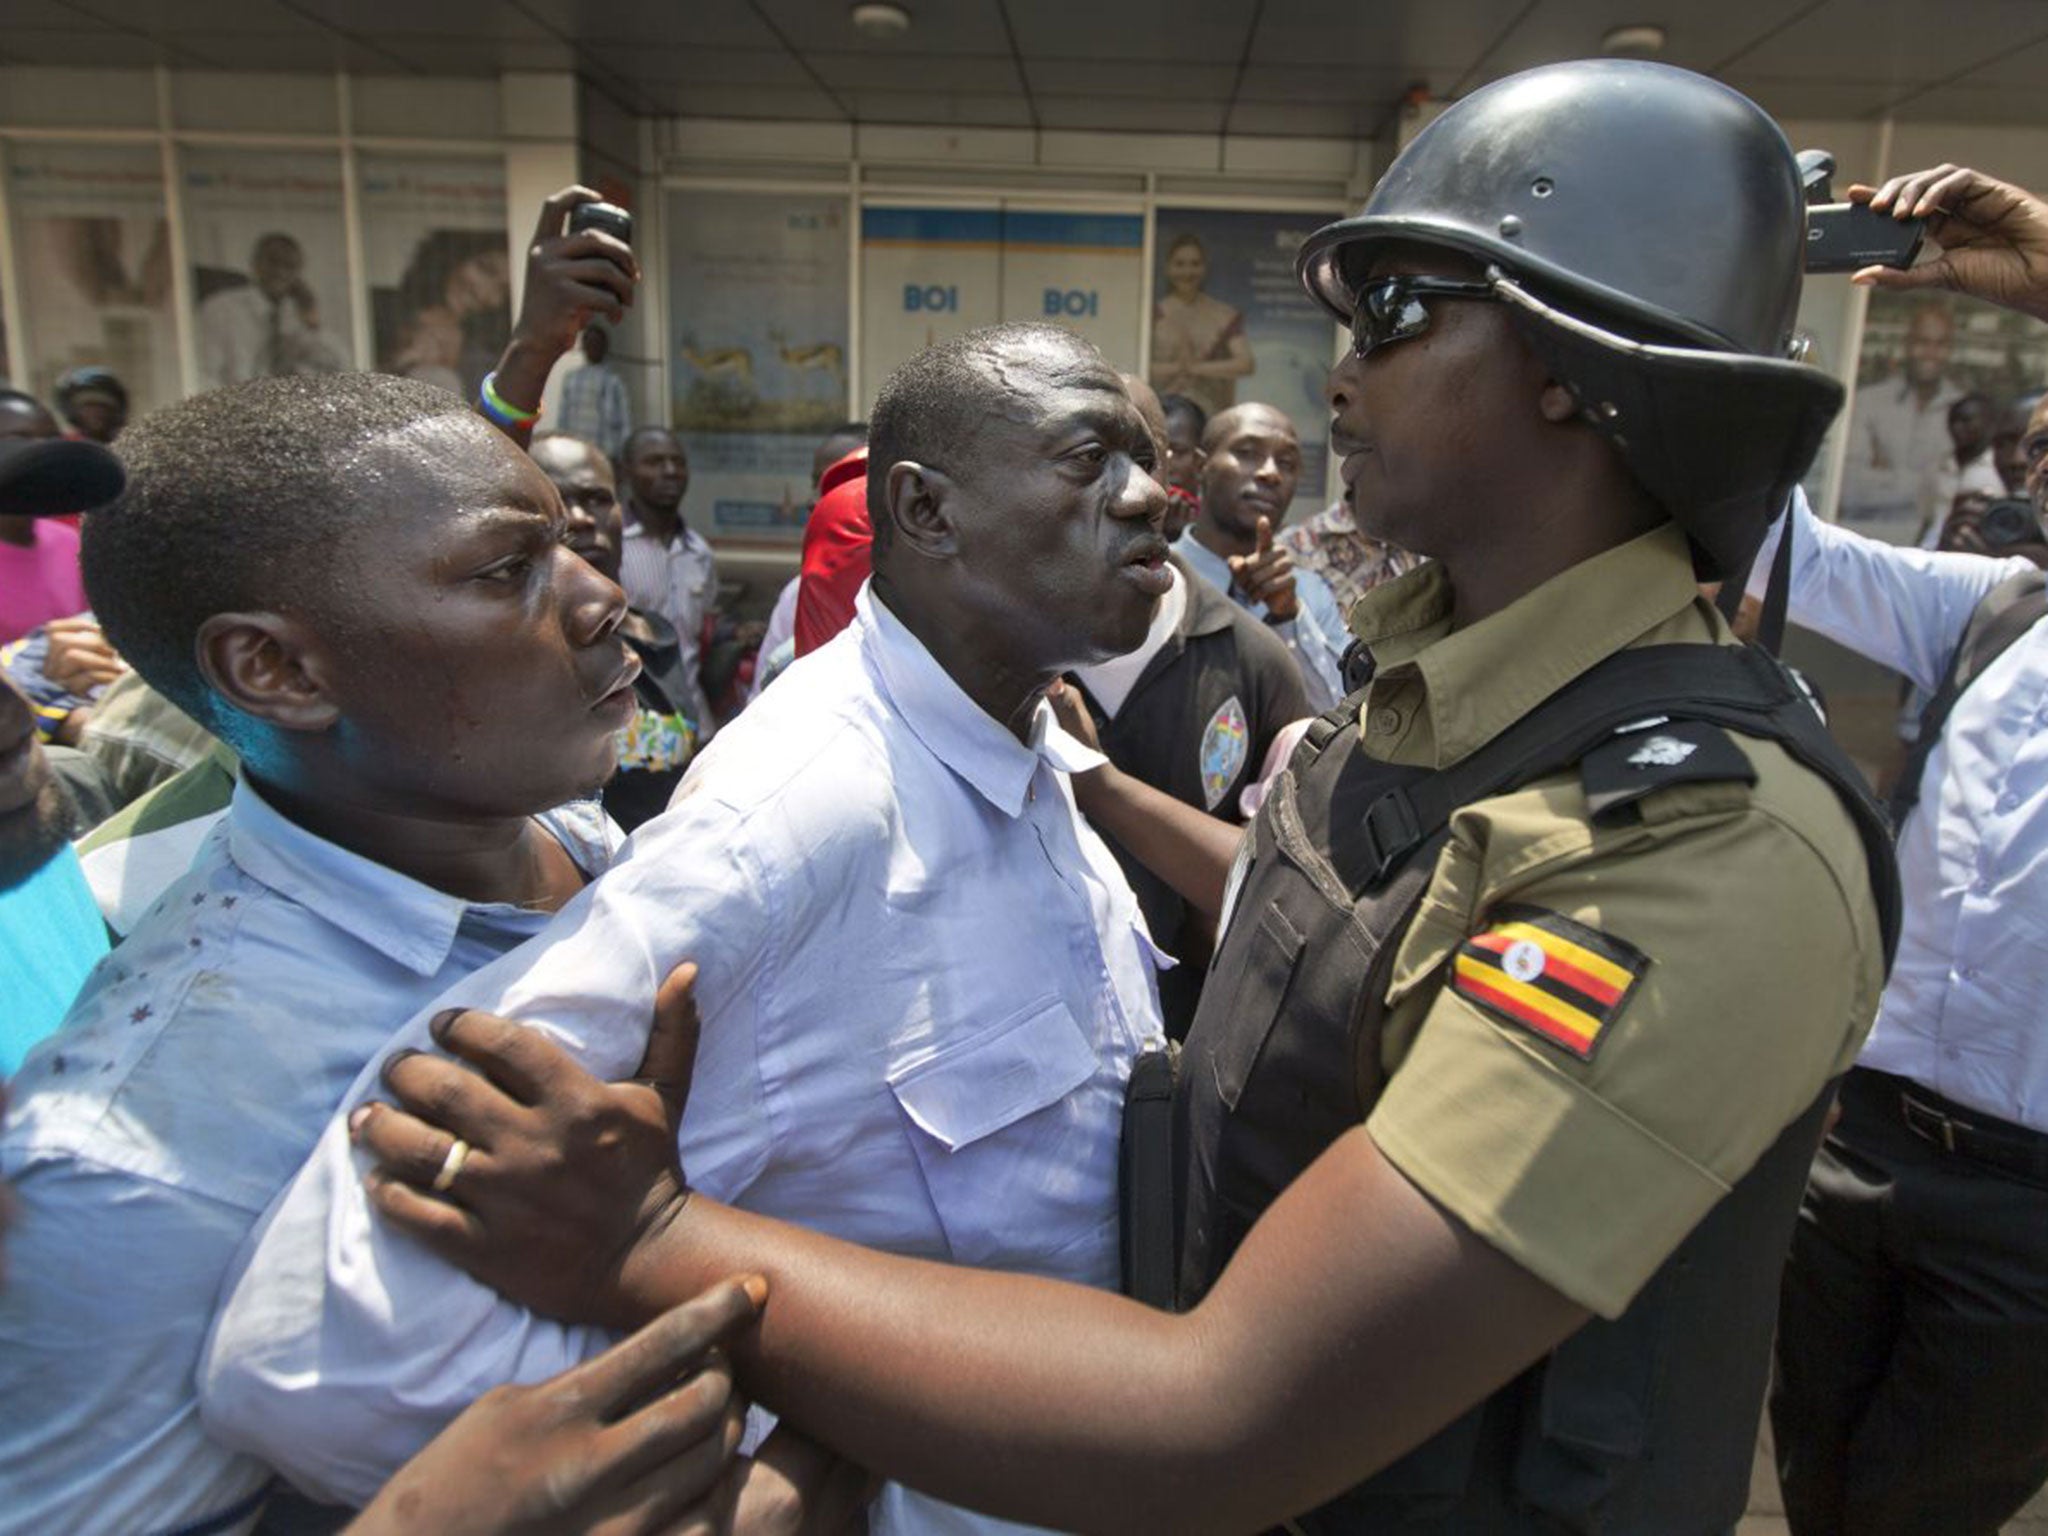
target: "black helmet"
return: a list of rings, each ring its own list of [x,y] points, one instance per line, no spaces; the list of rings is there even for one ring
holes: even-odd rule
[[[100,394],[112,399],[124,413],[130,404],[127,390],[115,374],[105,367],[90,365],[68,371],[57,382],[54,393],[60,411],[68,411],[69,404],[82,394]]]
[[[1302,246],[1298,270],[1309,292],[1344,323],[1352,319],[1356,291],[1379,245],[1400,241],[1452,248],[1482,262],[1549,367],[1580,397],[1588,420],[1613,440],[1634,475],[1689,533],[1703,577],[1744,569],[1771,518],[1811,460],[1844,395],[1836,379],[1792,360],[1805,242],[1805,198],[1798,162],[1778,126],[1746,97],[1708,78],[1658,63],[1601,59],[1541,67],[1498,81],[1461,100],[1423,130],[1387,171],[1359,216],[1322,228]]]

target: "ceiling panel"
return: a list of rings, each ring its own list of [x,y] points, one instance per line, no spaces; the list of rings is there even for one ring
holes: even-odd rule
[[[1224,109],[1223,102],[1169,101],[1109,96],[1039,96],[1034,97],[1041,125],[1047,128],[1129,131],[1216,133],[1220,130]]]
[[[1733,4],[1726,0],[1665,0],[1648,19],[1666,28],[1667,42],[1659,61],[1706,72],[1755,44],[1770,32],[1798,15],[1812,0],[1752,0],[1747,4]],[[1602,38],[1618,21],[1635,18],[1617,15],[1614,0],[1545,0],[1503,38],[1485,60],[1473,84],[1548,62],[1598,56]]]
[[[1828,80],[1790,79],[1735,70],[1724,75],[1725,82],[1749,97],[1779,119],[1857,119],[1877,112],[1899,94],[1899,88],[1889,81],[1841,79]]]
[[[1251,52],[1251,62],[1270,64],[1350,65],[1380,69],[1399,66],[1412,73],[1422,69],[1464,68],[1481,55],[1525,8],[1527,0],[1400,0],[1368,6],[1353,0],[1271,0],[1264,10]]]
[[[322,29],[276,0],[79,0],[78,6],[63,6],[75,26],[88,15],[113,25],[153,34],[191,32],[297,34]],[[8,30],[20,25],[43,25],[31,18],[54,6],[56,0],[6,0],[5,8]]]
[[[1392,101],[1367,109],[1351,103],[1309,102],[1239,101],[1230,112],[1229,131],[1235,134],[1346,138],[1370,132],[1380,117],[1393,110]]]
[[[1377,100],[1402,94],[1413,77],[1402,69],[1366,69],[1255,65],[1248,67],[1236,94],[1239,102],[1257,102],[1326,104]]]
[[[802,57],[834,91],[871,90],[911,93],[1019,92],[1023,86],[1015,63],[1008,53],[946,57],[925,53],[888,56],[843,52],[806,52]]]
[[[554,34],[517,6],[496,0],[389,0],[291,0],[294,9],[311,19],[373,42],[387,43],[404,34],[424,34],[481,40],[501,37],[548,38]]]
[[[1213,101],[1220,104],[1228,100],[1237,71],[1235,65],[1204,65],[1165,63],[1151,60],[1073,59],[1025,59],[1026,76],[1034,94],[1074,96],[1097,95]]]
[[[657,110],[667,115],[753,119],[777,119],[846,121],[846,112],[821,90],[708,85],[704,86],[651,82],[643,90]]]
[[[938,0],[938,4],[907,0],[914,22],[908,33],[888,39],[869,39],[852,27],[847,0],[756,0],[762,10],[798,48],[884,54],[911,49],[934,53],[990,54],[1007,52],[1010,46],[997,0]],[[672,5],[671,29],[694,27],[694,17],[684,23],[685,7]],[[1037,0],[1012,5],[1012,14]]]
[[[1760,75],[1821,80],[1861,79],[1890,81],[1904,87],[1925,83],[1997,58],[2004,50],[2039,38],[2048,28],[2048,9],[2037,0],[1834,0],[1762,41],[1734,61],[1733,67]]]
[[[1037,59],[1085,57],[1236,64],[1258,8],[1257,0],[1026,0],[1011,0],[1009,10],[1020,53],[1030,62]]]
[[[848,99],[858,121],[873,124],[927,124],[958,126],[1029,128],[1032,124],[1031,104],[1020,92],[909,93],[884,91],[857,92]]]
[[[2040,87],[2044,71],[2048,71],[2048,36],[2027,44],[2015,43],[2002,51],[1998,57],[1974,70],[1956,84],[2029,87],[2035,91],[2037,104],[2041,102]],[[2048,104],[2038,104],[2036,117],[2048,121]],[[2041,11],[2042,31],[2048,34],[2048,6]]]
[[[572,45],[545,37],[461,39],[378,33],[359,38],[365,51],[382,53],[418,73],[454,75],[491,74],[503,70],[574,71],[577,55]]]
[[[168,44],[122,31],[18,31],[7,29],[0,32],[0,53],[13,63],[90,68],[152,68],[159,63],[189,63],[215,67],[220,62],[192,48]]]
[[[365,53],[331,32],[309,27],[298,33],[190,33],[180,35],[177,43],[216,61],[221,68],[235,70],[303,72],[327,72],[350,66]],[[365,65],[375,71],[388,71],[395,66],[389,57]]]
[[[615,43],[587,45],[581,53],[588,60],[635,83],[672,82],[707,85],[770,86],[815,89],[815,83],[798,60],[780,48],[739,50],[642,46],[637,48]]]
[[[1894,114],[1902,120],[1916,122],[1956,122],[2041,127],[2045,115],[2040,87],[1972,85],[1957,84],[1931,91],[1899,106]],[[2017,169],[2007,170],[1981,162],[1992,174],[2014,180],[2021,174]]]
[[[508,0],[545,29],[581,41],[602,40],[659,46],[697,46],[709,48],[779,48],[773,29],[765,25],[746,0]],[[351,0],[329,0],[346,6]]]

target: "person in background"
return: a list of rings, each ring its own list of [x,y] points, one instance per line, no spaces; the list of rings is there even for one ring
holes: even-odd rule
[[[1161,394],[1181,394],[1193,398],[1211,415],[1236,403],[1237,381],[1256,372],[1256,363],[1241,311],[1203,291],[1209,273],[1205,247],[1200,237],[1189,231],[1178,235],[1168,247],[1163,269],[1168,291],[1155,303],[1149,379]]]
[[[678,435],[664,427],[637,428],[626,439],[622,463],[625,486],[625,523],[619,578],[633,607],[662,617],[678,635],[687,690],[686,711],[707,739],[716,727],[701,675],[704,643],[715,616],[718,593],[716,559],[710,543],[686,522],[682,509],[689,485],[689,460]]]
[[[1857,389],[1847,423],[1849,446],[1843,474],[1842,515],[1845,522],[1891,522],[1904,534],[1916,529],[1925,508],[1928,482],[1952,448],[1947,430],[1948,411],[1964,392],[1946,377],[1954,343],[1955,315],[1946,300],[1929,298],[1913,307],[1907,326],[1901,367],[1895,376]]]
[[[1996,493],[2011,497],[2024,497],[2026,493],[2027,466],[2020,447],[2030,417],[2043,396],[2043,391],[2029,391],[2016,396],[2003,407],[1991,440],[1992,458],[2004,490]]]
[[[15,641],[53,619],[68,618],[83,612],[87,606],[78,566],[79,535],[77,529],[61,518],[23,515],[0,509],[0,643]],[[44,442],[61,437],[56,420],[38,400],[19,391],[0,388],[0,445]]]
[[[594,322],[583,329],[580,342],[584,365],[564,375],[556,402],[555,429],[567,436],[593,443],[615,465],[619,464],[631,427],[631,406],[625,382],[607,362],[611,333],[602,325]]]
[[[1346,613],[1364,593],[1417,567],[1420,558],[1360,530],[1352,505],[1353,489],[1347,484],[1332,505],[1304,522],[1281,530],[1274,541],[1292,555],[1297,570],[1311,571],[1328,584],[1340,613]]]
[[[213,293],[198,306],[197,323],[202,379],[210,389],[254,378],[339,372],[349,367],[348,346],[322,326],[318,302],[305,278],[304,250],[293,236],[273,231],[260,237],[251,252],[249,281]]]
[[[1209,417],[1202,407],[1186,395],[1170,393],[1158,397],[1168,433],[1166,457],[1163,464],[1164,480],[1170,501],[1164,530],[1169,542],[1175,541],[1199,513],[1202,443]]]
[[[42,750],[29,701],[8,682],[0,679],[0,1000],[0,1081],[14,1073],[28,1049],[57,1026],[91,968],[107,950],[107,935],[68,840],[73,829],[74,811]],[[118,494],[124,481],[119,461],[97,443],[0,439],[0,516],[27,518],[75,512],[101,505]]]
[[[1297,429],[1281,411],[1263,404],[1245,404],[1211,418],[1204,438],[1199,515],[1174,544],[1175,553],[1193,571],[1271,625],[1297,661],[1312,714],[1323,712],[1344,697],[1340,662],[1350,639],[1333,593],[1320,576],[1297,568],[1289,551],[1274,544],[1274,532],[1287,516],[1301,472],[1301,452]]]
[[[758,651],[759,659],[752,687],[752,696],[756,696],[794,659],[803,579],[802,568],[783,587],[770,614]],[[828,473],[841,460],[867,446],[868,422],[855,420],[844,423],[825,436],[814,452],[812,501],[806,524],[816,512]]]
[[[1999,472],[1991,446],[1993,422],[1991,400],[1980,392],[1962,396],[1948,410],[1948,430],[1952,451],[1932,470],[1923,510],[1924,523],[1916,541],[1921,548],[1936,548],[1946,523],[1956,508],[1957,497],[1965,495],[1995,498],[2004,494],[2004,481]]]
[[[629,607],[617,630],[641,660],[632,719],[619,729],[617,769],[601,794],[607,814],[628,834],[664,810],[695,752],[699,731],[681,703],[687,691],[680,643],[674,629],[660,616]],[[561,494],[567,518],[567,546],[610,579],[618,580],[622,519],[611,462],[594,444],[560,433],[541,433],[534,440],[529,453]]]
[[[115,440],[127,422],[130,406],[128,390],[111,371],[103,367],[89,366],[71,370],[58,380],[53,393],[57,408],[74,435],[106,445]]]
[[[2048,1041],[2039,1025],[2048,969],[2048,627],[2017,602],[2003,611],[2019,621],[1959,695],[1894,792],[1904,913],[1898,956],[1871,1033],[1841,1091],[1842,1110],[1814,1162],[1783,1280],[1771,1415],[1788,1522],[1796,1536],[1897,1536],[1996,1532],[2048,1481]],[[1814,518],[1801,497],[1794,505],[1790,618],[1894,670],[1930,695],[1941,689],[1989,596],[2032,572],[2030,561],[1899,549]],[[1922,217],[1939,254],[1906,271],[1867,270],[1856,281],[1899,291],[1946,289],[2048,319],[2048,202],[1972,169],[1942,165],[1847,194],[1897,218]],[[2048,408],[2038,404],[2018,443],[2037,520],[2048,503]]]
[[[31,702],[36,712],[39,737],[46,742],[71,747],[80,746],[100,695],[129,671],[90,614],[52,620],[0,648],[0,669]]]
[[[800,657],[822,647],[852,621],[857,597],[871,570],[872,526],[868,512],[867,453],[863,448],[847,455],[829,468],[819,482],[819,495],[805,524],[793,654]]]

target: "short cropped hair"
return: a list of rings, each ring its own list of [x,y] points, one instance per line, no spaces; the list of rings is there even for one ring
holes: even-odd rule
[[[680,434],[668,427],[650,423],[633,429],[624,440],[621,446],[619,461],[622,466],[629,461],[642,441],[657,436],[673,440],[679,448],[684,448]]]
[[[1201,405],[1186,395],[1175,393],[1169,393],[1160,397],[1161,411],[1170,425],[1177,417],[1191,426],[1190,437],[1199,445],[1207,429],[1208,415]]]
[[[239,715],[220,703],[198,669],[195,644],[203,622],[222,612],[301,609],[318,613],[334,595],[334,554],[366,518],[378,492],[364,484],[355,458],[378,439],[441,417],[467,418],[486,430],[464,399],[439,387],[387,374],[344,373],[259,379],[196,396],[153,413],[123,433],[117,449],[129,476],[124,494],[85,521],[80,561],[88,599],[109,641],[152,686],[233,745]]]
[[[868,507],[876,552],[885,550],[892,535],[886,508],[888,468],[906,460],[960,473],[969,465],[973,440],[986,418],[1000,411],[1000,399],[1015,393],[998,360],[1007,347],[1051,339],[1106,369],[1107,365],[1091,342],[1064,328],[1035,322],[1012,322],[975,329],[924,348],[890,374],[879,391],[870,417]]]

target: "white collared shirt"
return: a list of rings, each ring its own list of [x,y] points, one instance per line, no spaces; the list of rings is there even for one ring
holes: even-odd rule
[[[1311,712],[1322,714],[1344,698],[1341,662],[1351,638],[1341,609],[1328,583],[1317,573],[1298,563],[1294,568],[1297,617],[1276,623],[1267,622],[1297,660]],[[1268,611],[1263,603],[1249,603],[1235,587],[1228,561],[1196,540],[1191,529],[1184,531],[1171,548],[1193,571],[1263,620]]]
[[[285,819],[244,782],[186,874],[167,889],[123,944],[96,967],[59,1032],[32,1051],[12,1087],[0,1167],[21,1198],[0,1310],[0,1531],[162,1533],[216,1517],[256,1498],[271,1472],[203,1435],[194,1376],[219,1288],[239,1245],[309,1152],[342,1094],[394,1028],[456,980],[540,930],[544,917],[515,907],[464,903],[335,846]],[[587,872],[603,868],[617,834],[592,801],[564,808],[544,820]],[[253,1525],[254,1505],[224,1531]]]
[[[639,1062],[657,985],[684,958],[697,961],[701,1040],[680,1149],[693,1185],[716,1199],[896,1252],[1112,1287],[1118,1279],[1116,1168],[1125,1080],[1140,1044],[1161,1034],[1151,942],[1119,866],[1075,811],[1068,774],[1103,761],[1059,730],[1041,701],[1028,747],[969,699],[906,628],[863,588],[851,627],[790,669],[696,761],[668,812],[638,829],[609,875],[564,909],[544,939],[504,958],[417,1015],[395,1043],[430,1048],[426,1019],[455,1003],[542,1023],[600,1077],[629,1077]],[[200,1383],[209,1427],[320,1495],[359,1502],[478,1393],[501,1382],[541,1380],[606,1346],[603,1332],[548,1322],[504,1301],[371,1217],[342,1117],[336,1117],[227,1294]],[[880,1506],[877,1531],[996,1530],[994,1523],[891,1489]],[[374,1066],[346,1097],[351,1106],[375,1090]]]
[[[2048,1130],[2048,624],[2038,624],[2000,656],[1958,700],[1923,772],[1919,804],[1902,827],[1897,850],[1905,905],[1898,954],[1860,1064],[1917,1080],[1943,1096],[2038,1130]],[[1819,521],[1797,493],[1790,619],[1905,675],[1925,693],[1936,689],[1977,602],[2007,576],[2032,569],[2028,561],[1895,547]],[[1752,591],[1761,587],[1776,547],[1775,533],[1758,557]]]
[[[687,681],[688,698],[680,701],[700,728],[700,740],[715,728],[700,680],[702,634],[705,617],[716,609],[718,583],[714,553],[708,540],[680,521],[675,541],[666,544],[629,516],[624,526],[619,583],[632,607],[666,618],[678,634],[681,652],[679,671]]]

